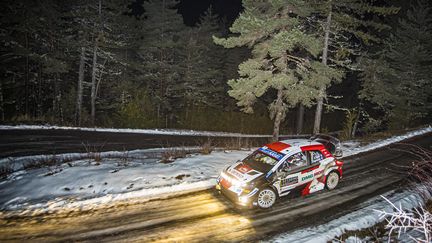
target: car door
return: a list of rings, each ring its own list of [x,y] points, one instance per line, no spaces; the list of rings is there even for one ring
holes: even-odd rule
[[[318,150],[310,150],[312,151],[307,151],[307,155],[309,159],[311,166],[311,170],[313,170],[314,178],[320,178],[323,174],[325,165],[324,165],[321,163],[324,159],[324,155]]]
[[[292,190],[300,185],[306,183],[301,181],[302,177],[302,170],[308,167],[307,156],[306,152],[299,152],[290,156],[282,163],[278,169],[278,178],[274,185],[278,190],[281,196],[288,194]]]
[[[325,178],[324,175],[325,168],[327,164],[322,162],[325,162],[325,158],[323,154],[318,150],[310,150],[312,151],[307,151],[307,153],[309,165],[308,169],[307,169],[301,172],[308,172],[307,176],[311,178],[306,181],[310,182],[303,191],[301,195],[306,195],[324,189]]]

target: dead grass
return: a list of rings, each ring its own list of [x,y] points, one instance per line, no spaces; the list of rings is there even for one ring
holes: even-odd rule
[[[119,166],[124,166],[124,167],[128,165],[129,163],[129,151],[124,150],[123,154],[121,155],[119,159],[120,159],[117,164]]]
[[[212,143],[210,139],[206,140],[208,141],[202,143],[200,147],[200,153],[202,154],[206,154],[204,155],[210,154],[213,150],[213,148]]]
[[[89,162],[90,164],[92,159],[95,163],[96,161],[95,165],[100,165],[101,161],[102,161],[101,152],[103,149],[105,145],[105,143],[99,146],[97,145],[90,145],[88,142],[86,143],[83,142],[82,145],[83,145],[85,149],[87,154],[86,158],[90,159]]]
[[[251,139],[247,138],[242,138],[238,137],[240,138],[231,138],[231,139],[226,141],[224,145],[223,144],[224,149],[229,150],[241,150],[242,148],[246,148],[250,149],[252,147],[252,143]]]
[[[61,162],[60,161],[56,156],[55,154],[48,156],[44,156],[40,158],[36,159],[34,159],[25,163],[23,163],[23,169],[27,170],[53,166],[57,165]]]
[[[371,239],[372,242],[383,242],[379,239],[382,239],[387,234],[387,230],[385,228],[386,225],[384,221],[383,221],[371,227],[359,230],[357,230],[347,231],[336,239],[339,242],[345,242],[348,237],[354,236],[363,239],[367,237]],[[333,241],[327,241],[330,242],[335,242]]]
[[[179,158],[183,158],[187,156],[188,152],[183,148],[179,149],[169,149],[162,152],[160,161],[158,162],[166,164],[174,162],[175,160]]]

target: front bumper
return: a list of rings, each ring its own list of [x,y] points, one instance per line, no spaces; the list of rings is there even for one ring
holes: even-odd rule
[[[256,195],[258,191],[257,187],[250,192],[246,194],[245,193],[241,193],[240,195],[232,191],[227,188],[221,183],[219,179],[216,185],[216,190],[217,190],[228,199],[235,204],[240,206],[247,207],[257,206],[256,199]]]

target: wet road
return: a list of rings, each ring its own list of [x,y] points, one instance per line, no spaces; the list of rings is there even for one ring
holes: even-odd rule
[[[319,192],[306,197],[302,197],[286,200],[282,199],[270,210],[246,210],[238,209],[213,190],[208,190],[175,197],[141,203],[126,203],[111,205],[95,210],[83,212],[63,212],[49,215],[25,216],[10,218],[0,218],[0,242],[13,241],[17,242],[28,241],[42,242],[61,241],[122,242],[145,242],[149,241],[170,242],[254,241],[268,238],[278,233],[292,231],[301,227],[322,224],[345,214],[355,209],[359,203],[395,188],[401,188],[406,184],[404,171],[413,159],[412,155],[399,150],[407,148],[400,145],[395,145],[385,148],[344,159],[344,178],[335,190]],[[432,136],[427,135],[403,142],[416,144],[430,149],[432,142]]]
[[[88,150],[96,152],[111,151],[121,151],[137,149],[155,148],[179,146],[200,146],[210,139],[213,146],[218,146],[235,145],[239,143],[243,145],[249,144],[253,146],[263,145],[269,141],[269,137],[245,137],[241,138],[233,137],[184,136],[182,135],[163,135],[132,133],[109,132],[51,129],[50,130],[44,129],[12,130],[0,130],[0,158],[44,154],[56,154],[74,152],[79,152],[84,153]]]

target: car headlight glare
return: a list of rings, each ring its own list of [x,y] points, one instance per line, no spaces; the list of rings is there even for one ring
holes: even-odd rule
[[[234,186],[239,187],[245,187],[246,185],[247,184],[243,181],[241,181],[227,175],[226,173],[222,172],[221,173],[221,177],[225,180],[227,181]]]

